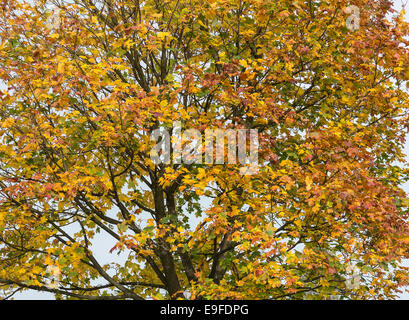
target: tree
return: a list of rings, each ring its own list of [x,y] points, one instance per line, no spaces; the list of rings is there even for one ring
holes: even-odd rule
[[[101,299],[215,299],[325,299],[335,294],[347,298],[394,298],[408,282],[408,270],[403,263],[409,256],[408,198],[401,187],[408,177],[403,150],[408,121],[408,95],[405,89],[409,74],[408,27],[401,13],[393,12],[391,1],[233,0],[145,0],[77,0],[54,3],[56,11],[45,1],[1,0],[0,33],[0,75],[2,82],[0,113],[0,283],[6,297],[25,289],[53,292],[57,298]],[[155,129],[173,134],[177,125],[203,134],[208,130],[258,130],[258,163],[254,172],[243,174],[244,163],[188,163],[193,150],[182,161],[154,162],[150,154],[158,140],[150,139]],[[113,261],[97,259],[97,252],[106,252]],[[112,240],[112,247],[102,247],[100,237]],[[359,9],[359,16],[351,17],[350,4]],[[117,252],[127,255],[125,263],[118,263]],[[189,150],[190,139],[185,137],[182,147]],[[352,274],[360,285],[349,286]],[[173,137],[170,152],[174,152],[177,138]],[[356,28],[347,27],[353,17]]]

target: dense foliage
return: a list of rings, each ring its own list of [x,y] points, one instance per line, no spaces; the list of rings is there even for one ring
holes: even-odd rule
[[[41,1],[0,0],[0,72],[1,84],[0,126],[0,283],[5,295],[24,289],[54,292],[57,298],[101,299],[166,299],[187,297],[193,299],[324,299],[336,294],[346,298],[393,298],[408,281],[408,270],[403,265],[409,242],[408,199],[401,187],[407,178],[403,149],[408,121],[408,97],[405,86],[409,76],[408,27],[400,13],[392,11],[390,1],[298,0],[77,0],[55,3],[59,10],[50,11],[51,4]],[[258,172],[241,175],[242,164],[218,164],[154,163],[149,155],[154,144],[149,135],[154,129],[163,128],[171,132],[176,120],[181,122],[183,129],[257,129],[259,142]],[[360,9],[359,29],[347,28],[350,4]],[[352,268],[358,269],[360,286],[347,286]],[[112,260],[99,258],[101,251]]]

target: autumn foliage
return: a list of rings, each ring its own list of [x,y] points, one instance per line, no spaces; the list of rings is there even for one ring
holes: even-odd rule
[[[53,292],[57,298],[101,299],[326,299],[334,294],[346,299],[393,298],[408,284],[408,270],[402,262],[409,257],[408,198],[401,186],[408,178],[403,149],[408,121],[408,94],[405,86],[409,77],[408,24],[403,21],[403,14],[392,10],[390,1],[297,0],[75,0],[58,4],[57,23],[51,23],[50,3],[43,1],[0,0],[0,287],[5,295],[25,289]],[[158,127],[171,131],[175,121],[180,121],[185,129],[257,129],[259,142],[258,172],[247,176],[240,173],[241,164],[154,164],[149,156],[154,143],[149,134]],[[359,29],[353,31],[346,26],[350,4],[360,9]],[[360,286],[352,288],[346,285],[353,267],[359,270]],[[48,283],[51,276],[59,277],[57,283]]]

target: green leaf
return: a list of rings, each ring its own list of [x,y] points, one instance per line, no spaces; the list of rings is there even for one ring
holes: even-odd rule
[[[128,229],[128,224],[125,222],[120,223],[122,224],[118,224],[118,229],[123,233],[125,233]]]

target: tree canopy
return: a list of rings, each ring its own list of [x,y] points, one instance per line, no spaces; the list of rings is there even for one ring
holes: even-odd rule
[[[20,290],[52,291],[58,299],[325,299],[335,294],[345,299],[394,298],[408,283],[408,269],[403,262],[409,255],[408,198],[401,185],[409,178],[403,151],[408,122],[408,96],[406,85],[409,78],[408,26],[402,13],[393,11],[391,1],[381,0],[144,0],[76,0],[51,3],[46,1],[0,0],[0,285],[4,298]],[[151,133],[158,128],[171,133],[177,121],[184,130],[195,129],[204,134],[207,129],[258,130],[258,165],[253,174],[242,174],[243,163],[221,163],[153,162]],[[348,28],[352,5],[359,9],[358,28]],[[353,268],[360,285],[349,286]],[[98,259],[98,252],[105,252],[112,261]],[[124,262],[118,261],[118,253],[126,257]]]

